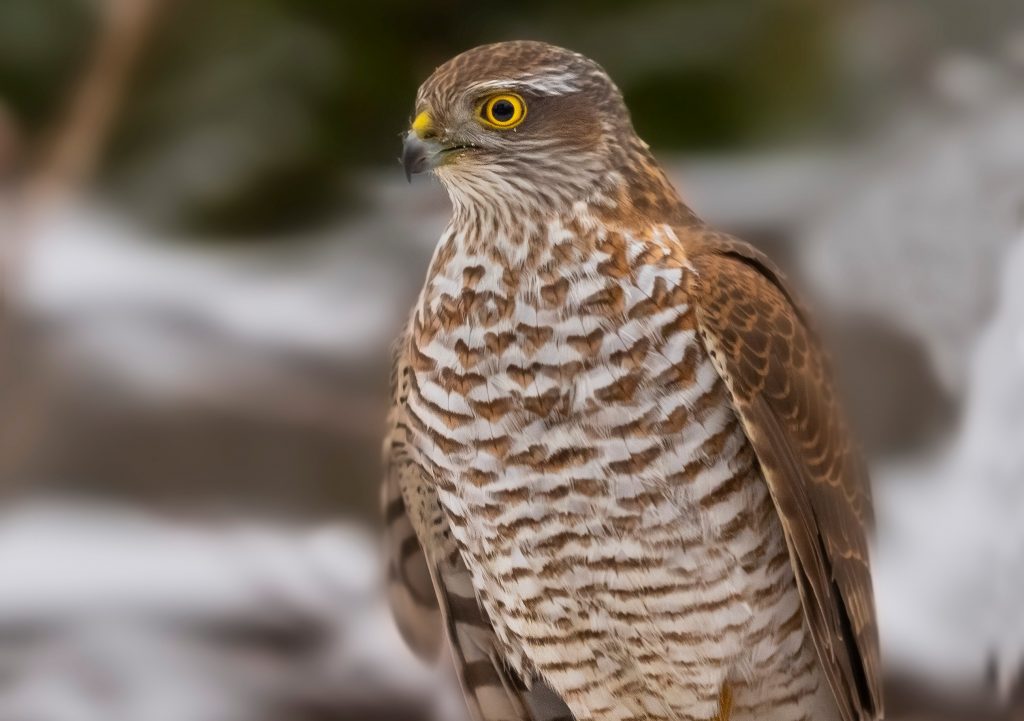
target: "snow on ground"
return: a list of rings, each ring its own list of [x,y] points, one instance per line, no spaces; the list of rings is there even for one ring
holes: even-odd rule
[[[1024,237],[1020,238],[1005,263],[999,310],[973,355],[966,413],[960,435],[945,457],[913,468],[878,468],[875,487],[880,529],[875,559],[876,591],[884,653],[890,665],[945,683],[982,685],[994,667],[999,689],[1006,694],[1019,677],[1024,659],[1024,394]]]
[[[0,720],[99,721],[257,721],[268,718],[304,718],[301,709],[321,710],[314,718],[344,718],[355,707],[369,717],[418,712],[417,718],[430,719],[446,685],[437,671],[424,668],[405,648],[381,600],[380,558],[367,534],[352,527],[287,528],[256,524],[192,524],[162,520],[111,508],[33,506],[6,510],[0,518],[0,688]]]
[[[148,393],[178,394],[190,387],[232,378],[232,364],[256,350],[267,356],[310,359],[331,365],[364,363],[380,357],[393,336],[396,319],[404,316],[406,299],[400,289],[410,284],[403,265],[420,274],[428,246],[418,243],[421,233],[434,226],[423,222],[419,231],[402,217],[381,221],[372,229],[358,222],[282,245],[241,248],[155,238],[128,220],[97,205],[75,204],[53,209],[34,226],[17,298],[28,312],[59,328],[62,345],[81,360],[108,367],[111,375]]]
[[[925,344],[941,378],[954,393],[962,390],[974,337],[990,316],[1000,263],[1020,224],[1024,202],[1024,99],[1018,90],[953,114],[936,113],[906,120],[879,149],[860,160],[805,232],[807,276],[822,295],[846,310],[872,314],[893,323]]]

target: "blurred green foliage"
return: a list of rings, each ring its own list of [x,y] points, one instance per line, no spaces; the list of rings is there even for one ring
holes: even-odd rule
[[[341,208],[359,206],[359,168],[391,164],[398,152],[397,136],[407,124],[416,87],[438,64],[459,51],[483,42],[520,38],[541,39],[575,48],[601,61],[624,90],[640,134],[660,151],[700,151],[749,147],[809,132],[825,118],[832,68],[829,37],[839,5],[808,0],[675,0],[483,3],[464,0],[343,2],[339,0],[180,0],[170,6],[148,44],[106,152],[101,180],[129,207],[163,224],[219,233],[268,234],[315,222]],[[66,93],[67,79],[79,69],[96,25],[96,0],[4,0],[0,5],[0,96],[30,136],[44,127]]]
[[[3,0],[0,4],[0,108],[13,114],[24,133],[30,136],[41,129],[60,107],[68,88],[89,52],[96,19],[91,7],[80,0]]]

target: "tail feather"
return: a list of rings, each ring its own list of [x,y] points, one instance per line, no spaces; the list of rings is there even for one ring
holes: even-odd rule
[[[571,713],[556,695],[540,681],[535,681],[529,688],[500,654],[493,627],[485,612],[478,603],[469,572],[459,557],[456,562],[446,563],[437,570],[439,596],[457,673],[474,721],[572,721]]]
[[[439,608],[425,554],[407,513],[397,479],[389,478],[384,482],[385,542],[387,550],[387,596],[399,631],[410,648],[423,660],[433,662],[439,657],[443,630]]]

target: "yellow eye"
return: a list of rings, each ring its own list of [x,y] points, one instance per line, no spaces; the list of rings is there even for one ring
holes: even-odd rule
[[[516,127],[526,118],[526,104],[519,95],[507,93],[494,96],[484,101],[480,108],[480,115],[485,124],[496,129],[510,129]]]

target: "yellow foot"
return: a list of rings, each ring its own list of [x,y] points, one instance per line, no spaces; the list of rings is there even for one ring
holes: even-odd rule
[[[721,687],[719,697],[719,711],[715,721],[729,721],[732,707],[732,693],[729,685],[726,681]]]

